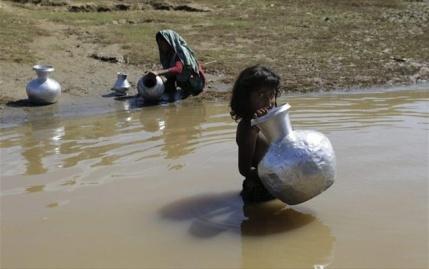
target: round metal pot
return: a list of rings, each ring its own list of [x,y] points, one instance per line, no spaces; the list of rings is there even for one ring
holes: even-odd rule
[[[137,86],[138,92],[144,99],[149,100],[159,100],[164,92],[165,89],[163,81],[161,77],[159,76],[154,77],[149,75],[144,75],[138,82]]]
[[[32,80],[27,84],[26,89],[29,101],[36,104],[48,104],[55,103],[58,99],[61,94],[61,88],[60,84],[56,81],[48,77],[49,73],[53,72],[54,70],[53,66],[47,65],[34,65],[33,68],[37,74],[37,78]]]
[[[294,131],[290,123],[288,112],[290,105],[287,104],[283,106],[275,108],[262,117],[252,120],[252,125],[257,125],[270,143],[268,150],[258,166],[258,174],[262,182],[270,193],[287,204],[292,205],[298,204],[306,201],[321,193],[331,186],[334,182],[336,166],[335,154],[332,146],[329,140],[326,136],[319,132],[309,130],[301,131],[302,130]]]

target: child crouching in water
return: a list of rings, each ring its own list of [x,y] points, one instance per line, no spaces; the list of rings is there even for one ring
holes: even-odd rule
[[[234,85],[230,105],[231,110],[230,114],[235,121],[239,121],[236,134],[236,140],[238,147],[238,166],[240,174],[244,176],[243,188],[241,195],[244,202],[260,202],[275,199],[264,187],[257,173],[257,166],[268,149],[269,145],[261,133],[257,126],[251,126],[251,119],[266,114],[268,110],[276,106],[276,99],[279,94],[280,77],[272,71],[264,66],[256,65],[245,69],[240,73]]]

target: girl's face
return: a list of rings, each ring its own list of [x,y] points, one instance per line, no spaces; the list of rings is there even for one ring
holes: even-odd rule
[[[276,90],[274,89],[261,88],[250,93],[250,107],[252,115],[258,111],[262,109],[267,109],[267,110],[275,106],[276,96]]]

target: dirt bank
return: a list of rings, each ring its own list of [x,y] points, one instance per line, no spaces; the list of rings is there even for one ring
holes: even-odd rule
[[[13,0],[0,2],[0,31],[4,37],[0,43],[0,108],[3,112],[8,106],[18,110],[26,96],[25,86],[35,75],[31,68],[36,63],[52,64],[56,70],[52,75],[62,86],[61,103],[80,103],[90,105],[88,99],[108,107],[116,100],[107,97],[115,80],[117,72],[126,72],[132,85],[130,95],[136,94],[136,83],[144,72],[159,67],[153,34],[163,28],[174,28],[183,35],[203,62],[213,62],[207,66],[208,80],[207,91],[196,99],[200,100],[227,97],[236,74],[246,66],[257,63],[269,65],[282,76],[284,91],[301,92],[361,88],[384,85],[409,85],[429,81],[429,7],[426,1],[372,1],[309,1],[303,4],[295,0],[262,2],[249,0],[233,4],[228,1],[199,1],[195,3],[180,1],[22,1]],[[8,113],[1,113],[4,120]]]

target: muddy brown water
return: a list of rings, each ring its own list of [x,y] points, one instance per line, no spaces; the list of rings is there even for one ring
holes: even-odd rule
[[[337,154],[337,175],[335,184],[324,193],[303,204],[288,207],[278,201],[244,207],[238,195],[242,179],[237,170],[237,149],[235,143],[235,123],[229,117],[227,103],[198,103],[186,102],[112,113],[102,116],[60,120],[51,118],[1,130],[1,268],[428,268],[428,200],[429,102],[428,89],[413,90],[281,97],[279,103],[289,102],[292,106],[290,115],[294,129],[312,129],[324,132],[330,139]]]

